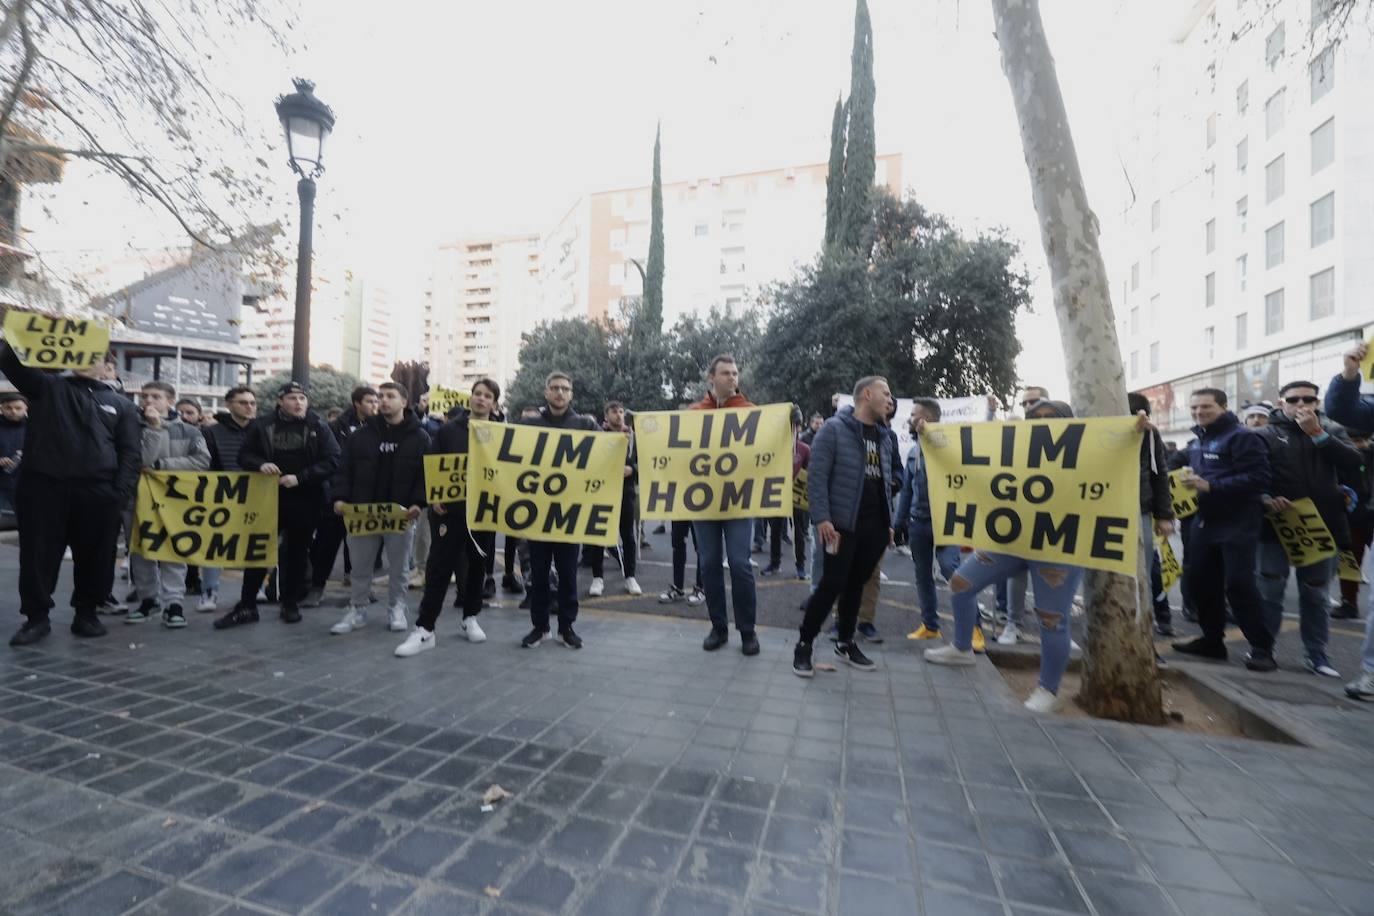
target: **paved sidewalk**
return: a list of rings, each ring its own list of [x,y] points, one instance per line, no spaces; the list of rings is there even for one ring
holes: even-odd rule
[[[700,651],[700,623],[590,611],[579,625],[586,649],[517,648],[527,620],[512,607],[482,614],[491,641],[477,646],[454,638],[456,615],[442,617],[437,650],[406,661],[390,657],[398,637],[374,627],[344,638],[327,635],[333,612],[308,612],[304,624],[288,628],[267,613],[259,625],[216,634],[200,614],[185,631],[114,624],[108,639],[77,642],[60,626],[40,648],[0,652],[0,911],[17,914],[310,912],[314,913],[805,914],[1169,914],[1374,912],[1374,803],[1367,756],[1249,742],[1213,740],[1115,724],[1037,720],[1019,709],[987,662],[972,670],[930,668],[905,640],[873,648],[880,670],[821,672],[808,683],[790,673],[791,631],[762,630],[763,655]],[[515,794],[489,814],[480,811],[480,793],[496,782]]]

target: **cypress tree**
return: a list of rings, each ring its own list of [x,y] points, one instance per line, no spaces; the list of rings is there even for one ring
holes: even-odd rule
[[[656,130],[653,154],[651,200],[651,221],[646,270],[642,317],[645,330],[655,338],[661,336],[662,326],[664,268],[664,243],[662,190],[660,156],[661,124]]]
[[[836,102],[832,122],[829,163],[827,176],[825,242],[827,248],[835,243],[840,226],[845,164],[845,109],[841,95]]]
[[[866,0],[858,0],[857,5],[851,62],[851,88],[848,103],[847,145],[845,159],[843,194],[838,241],[847,250],[861,251],[872,234],[872,192],[876,169],[876,148],[874,118],[874,102],[876,91],[873,74],[872,28]]]

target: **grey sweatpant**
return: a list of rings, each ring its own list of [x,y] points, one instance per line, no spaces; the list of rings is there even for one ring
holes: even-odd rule
[[[353,571],[351,582],[350,605],[361,609],[367,606],[371,582],[371,572],[374,568],[379,551],[385,550],[388,582],[387,610],[405,602],[408,583],[407,565],[416,527],[413,523],[404,533],[357,536],[347,536],[347,543]]]

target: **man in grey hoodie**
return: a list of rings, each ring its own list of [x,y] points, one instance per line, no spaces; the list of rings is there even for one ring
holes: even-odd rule
[[[164,381],[149,381],[141,389],[141,430],[142,466],[144,470],[208,470],[211,458],[202,430],[181,421],[172,410],[177,395],[173,386]],[[186,626],[182,605],[185,595],[186,564],[149,559],[131,552],[130,559],[131,575],[141,601],[136,608],[130,609],[125,619],[126,623],[142,623],[160,609],[164,627],[175,629]],[[134,507],[130,506],[128,511],[131,521],[126,530],[134,531],[137,520],[132,518]]]

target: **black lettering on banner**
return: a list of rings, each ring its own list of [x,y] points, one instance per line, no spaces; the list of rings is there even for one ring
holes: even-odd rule
[[[960,428],[961,463],[967,466],[987,466],[991,464],[990,456],[981,456],[974,453],[973,448],[973,429],[968,426]]]
[[[1030,427],[1030,439],[1027,463],[1027,467],[1036,468],[1041,466],[1042,460],[1052,462],[1061,456],[1060,465],[1064,470],[1071,470],[1077,467],[1079,453],[1085,429],[1083,423],[1072,423],[1065,426],[1058,439],[1054,437],[1053,429],[1043,425],[1034,425]]]
[[[945,537],[957,544],[960,540],[967,541],[973,538],[977,514],[977,507],[971,504],[964,507],[966,513],[960,516],[958,504],[950,502],[947,506],[944,518],[945,523],[943,533]],[[962,526],[962,533],[956,531],[956,525]]]
[[[1066,553],[1071,555],[1075,551],[1081,518],[1078,514],[1065,515],[1056,527],[1052,516],[1045,512],[1036,512],[1033,522],[1031,537],[1031,546],[1035,549],[1044,549],[1057,545]]]
[[[753,487],[754,480],[735,481],[725,480],[722,486],[722,495],[720,509],[727,511],[734,507],[743,508],[750,504],[750,497]]]
[[[668,511],[673,507],[677,488],[676,482],[670,481],[659,481],[655,480],[650,483],[646,504],[646,513],[653,513],[661,510]]]
[[[760,496],[760,507],[766,509],[781,508],[784,504],[784,496],[786,485],[786,477],[771,477],[765,479]]]
[[[1125,556],[1124,545],[1129,528],[1130,520],[1125,518],[1102,516],[1095,520],[1092,542],[1090,552],[1091,556],[1106,560],[1121,561]]]

